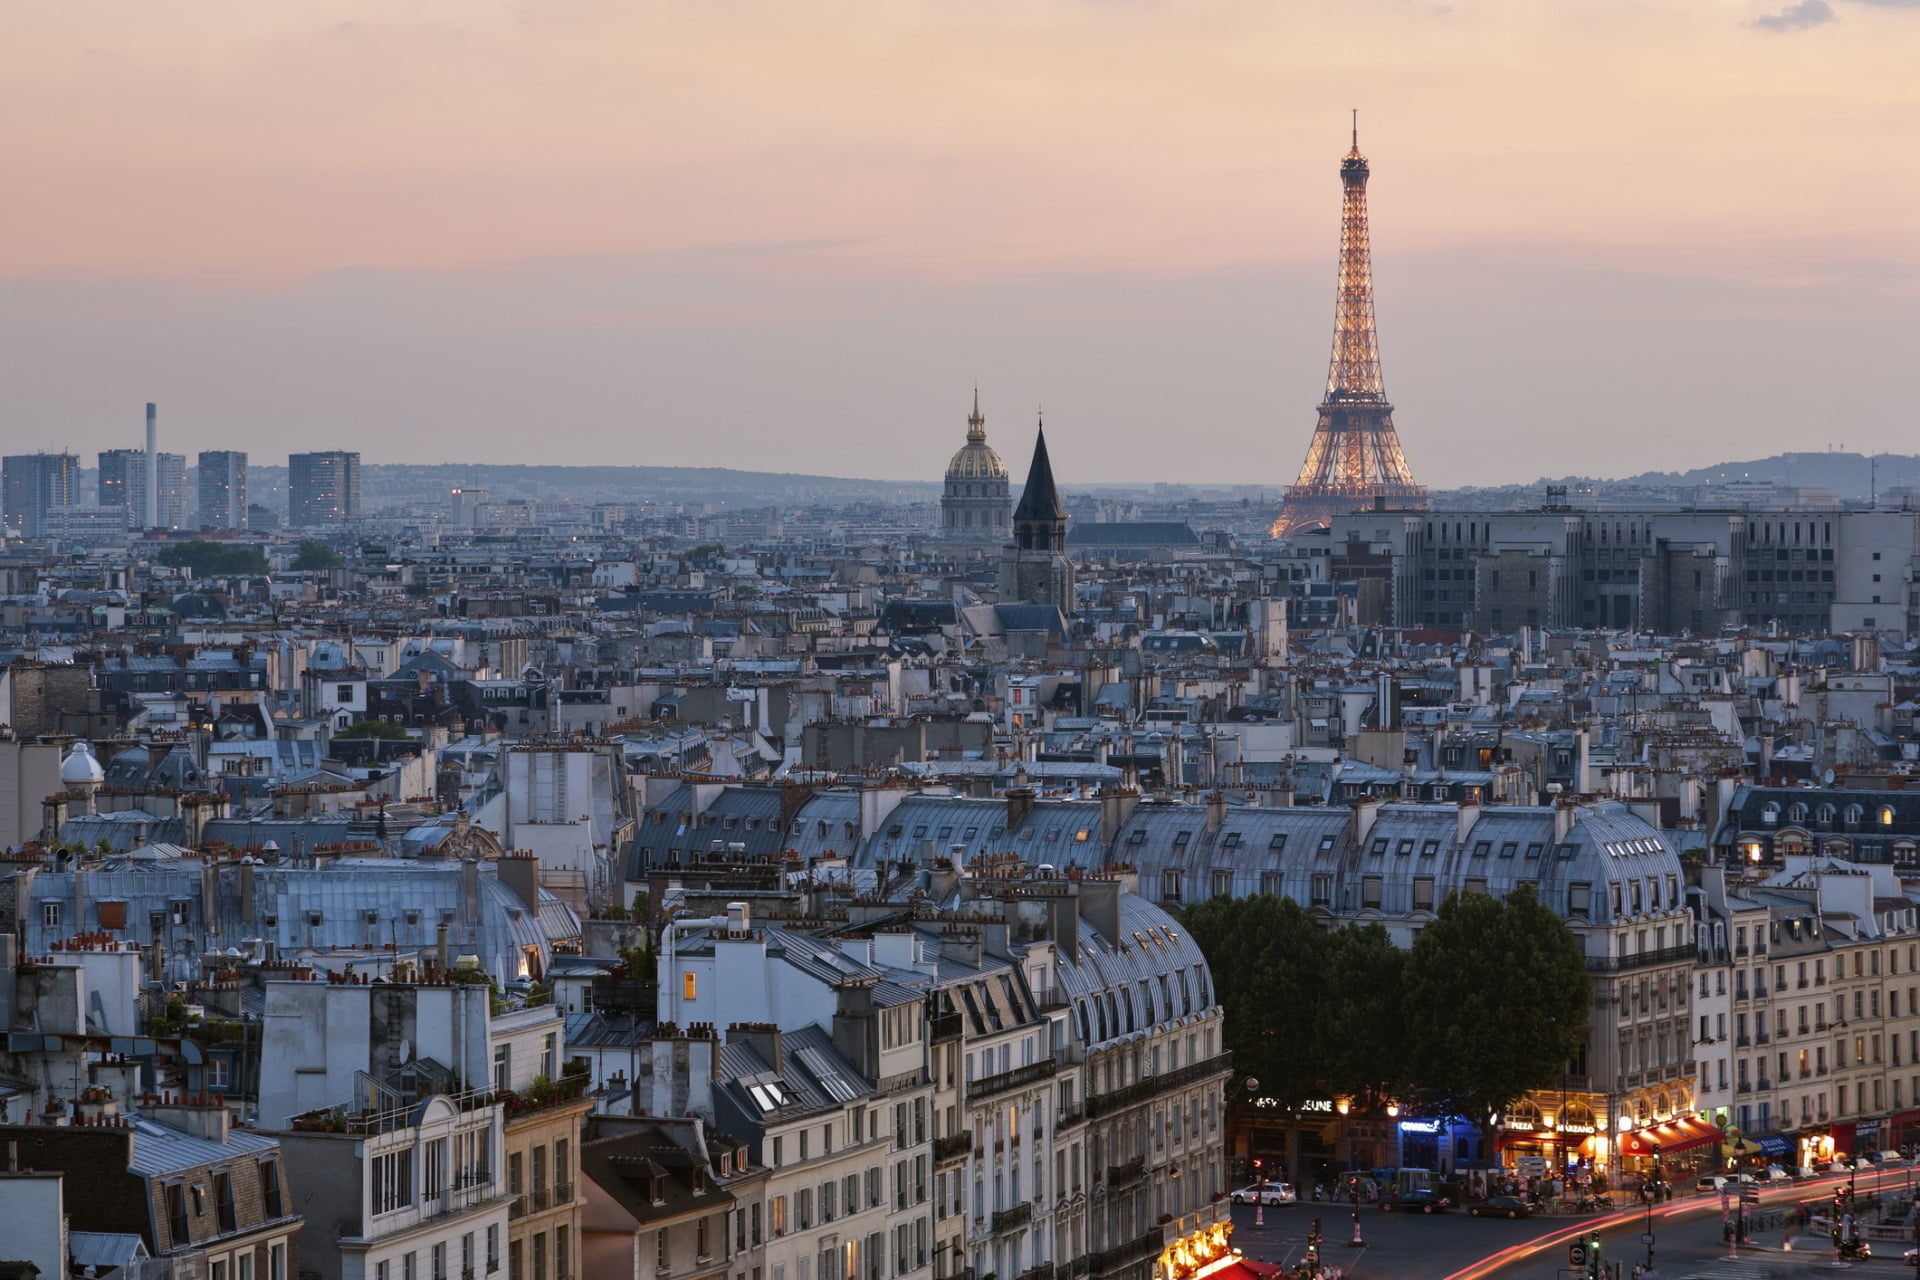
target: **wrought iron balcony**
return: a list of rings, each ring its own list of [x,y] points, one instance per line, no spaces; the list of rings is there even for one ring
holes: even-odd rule
[[[1107,1170],[1107,1182],[1110,1187],[1126,1185],[1139,1180],[1145,1175],[1146,1157],[1142,1155],[1117,1165],[1110,1165]]]
[[[1056,1069],[1056,1060],[1050,1056],[1040,1061],[976,1080],[968,1086],[969,1097],[975,1099],[983,1098],[1032,1084],[1052,1076]]]
[[[1032,1202],[1023,1202],[1006,1209],[995,1211],[991,1219],[991,1230],[995,1234],[1015,1229],[1030,1223],[1032,1215]]]
[[[1231,1067],[1231,1054],[1224,1053],[1162,1074],[1141,1079],[1133,1083],[1105,1093],[1089,1095],[1086,1102],[1087,1116],[1093,1120],[1126,1107],[1140,1104],[1213,1075],[1227,1073]]]
[[[1154,1257],[1164,1248],[1163,1233],[1156,1227],[1119,1245],[1089,1255],[1091,1273],[1095,1275],[1103,1275],[1139,1261]]]
[[[972,1135],[970,1131],[964,1131],[935,1139],[933,1143],[933,1155],[936,1163],[963,1157],[972,1150]]]

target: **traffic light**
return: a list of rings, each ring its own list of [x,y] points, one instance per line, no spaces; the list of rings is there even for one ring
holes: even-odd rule
[[[1253,1160],[1253,1168],[1256,1173],[1259,1173],[1263,1167],[1263,1161],[1260,1157]]]
[[[1601,1238],[1597,1230],[1591,1236],[1588,1242],[1587,1257],[1588,1277],[1592,1280],[1596,1280],[1602,1274],[1603,1270],[1601,1259]]]
[[[1318,1217],[1312,1219],[1311,1226],[1307,1241],[1307,1260],[1310,1266],[1317,1266],[1320,1255],[1320,1248],[1322,1240],[1321,1221]]]

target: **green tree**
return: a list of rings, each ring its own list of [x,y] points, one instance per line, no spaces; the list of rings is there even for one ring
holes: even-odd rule
[[[257,547],[210,541],[192,541],[166,547],[157,556],[159,563],[168,567],[189,569],[196,577],[266,573],[268,566],[265,556]]]
[[[361,720],[355,722],[333,735],[337,739],[370,738],[388,740],[400,740],[411,736],[406,726],[389,722]]]
[[[1181,919],[1207,959],[1224,1017],[1224,1047],[1233,1054],[1235,1073],[1258,1079],[1258,1096],[1274,1100],[1280,1113],[1297,1118],[1305,1101],[1328,1096],[1326,1058],[1319,1042],[1329,939],[1314,918],[1292,900],[1264,894],[1241,898],[1213,898],[1189,908]],[[1299,1128],[1291,1127],[1287,1164],[1298,1175]],[[1246,1106],[1252,1099],[1234,1095],[1235,1106]]]
[[[1350,1096],[1361,1108],[1376,1108],[1407,1093],[1413,1083],[1408,1074],[1408,1044],[1402,1006],[1408,954],[1396,947],[1382,925],[1370,924],[1343,927],[1328,936],[1319,1024],[1313,1041],[1323,1048],[1325,1077],[1332,1093]]]
[[[1428,1103],[1481,1125],[1491,1150],[1493,1116],[1531,1089],[1559,1085],[1591,1006],[1592,991],[1581,946],[1563,920],[1540,901],[1532,885],[1521,883],[1503,901],[1480,893],[1452,894],[1416,940],[1408,959],[1404,1021],[1412,1076]]]
[[[290,567],[297,571],[312,571],[325,570],[339,567],[344,563],[341,557],[334,549],[322,542],[311,540],[303,540]]]

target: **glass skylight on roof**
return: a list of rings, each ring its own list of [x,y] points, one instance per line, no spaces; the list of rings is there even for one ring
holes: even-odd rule
[[[795,1056],[808,1070],[823,1090],[839,1102],[848,1102],[860,1096],[860,1092],[817,1050],[811,1047],[803,1047],[795,1050]]]

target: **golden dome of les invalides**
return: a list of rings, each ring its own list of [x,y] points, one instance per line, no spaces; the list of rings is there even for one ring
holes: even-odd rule
[[[1004,463],[996,451],[985,443],[984,419],[979,410],[976,390],[974,408],[968,421],[967,442],[952,458],[944,476],[948,480],[1008,479],[1008,473]]]

